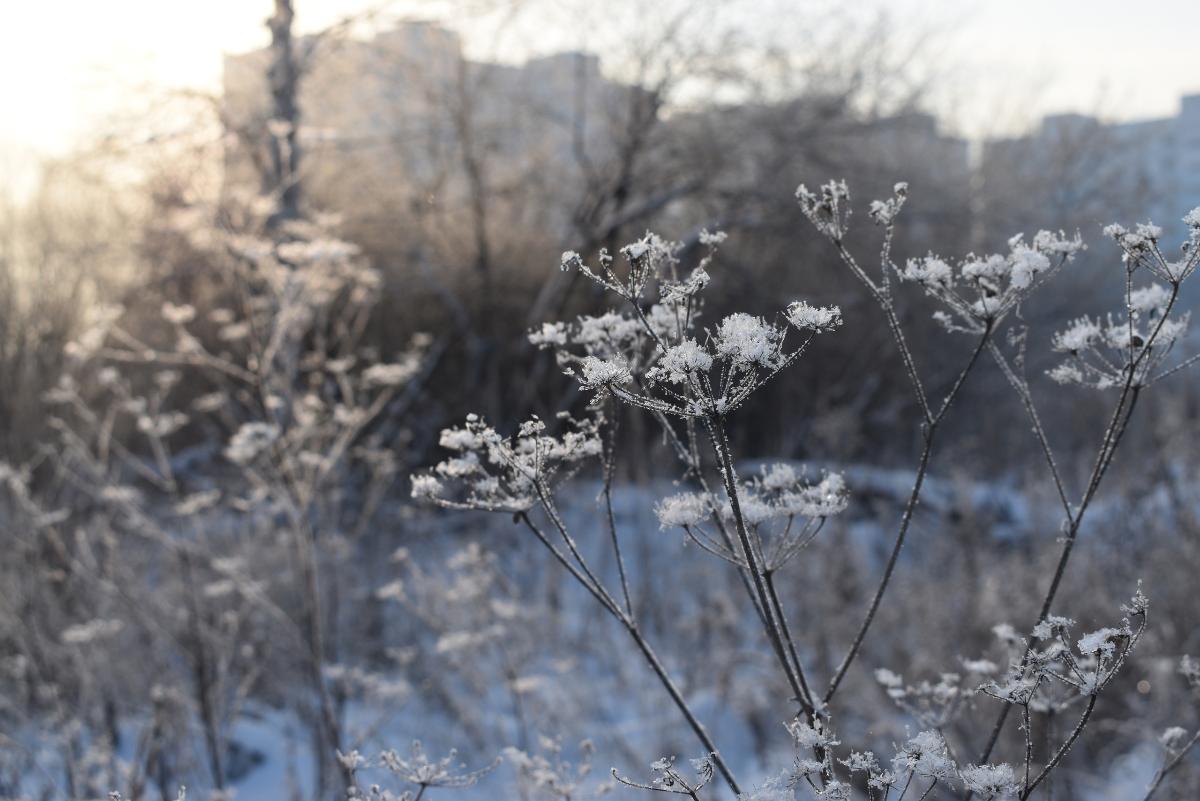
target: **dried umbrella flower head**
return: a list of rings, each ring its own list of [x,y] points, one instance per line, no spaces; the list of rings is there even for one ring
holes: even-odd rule
[[[432,473],[420,474],[412,479],[412,497],[450,508],[510,512],[515,513],[529,510],[556,485],[570,476],[586,460],[599,457],[603,452],[599,432],[601,415],[579,420],[563,413],[555,420],[565,428],[558,436],[547,435],[547,424],[535,417],[523,424],[514,436],[505,438],[475,414],[468,415],[463,426],[442,430],[440,446],[457,454],[437,464]]]
[[[805,476],[786,464],[776,464],[763,468],[760,475],[739,484],[739,501],[742,520],[751,528],[756,550],[762,554],[762,567],[769,572],[779,570],[815,539],[827,519],[843,512],[848,504],[848,492],[843,477],[836,473],[824,475],[816,484],[806,481]],[[733,508],[727,497],[722,503],[702,492],[684,492],[663,498],[654,509],[662,528],[682,528],[690,540],[706,551],[740,567],[748,568],[747,561],[728,536],[729,528],[736,524]]]

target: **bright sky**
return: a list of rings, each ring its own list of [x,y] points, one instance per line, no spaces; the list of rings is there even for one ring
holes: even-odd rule
[[[1193,0],[976,0],[958,3],[953,0],[895,0],[899,4],[940,21],[940,39],[945,41],[948,63],[958,66],[948,88],[957,98],[956,125],[962,132],[975,137],[1023,129],[1046,113],[1077,111],[1114,119],[1136,119],[1176,114],[1180,95],[1200,93],[1200,3]]]
[[[1019,129],[1049,111],[1097,111],[1105,116],[1129,118],[1172,114],[1181,94],[1200,90],[1200,3],[1192,0],[901,0],[879,0],[900,19],[931,27],[945,88],[935,98],[935,109],[950,116],[956,129],[974,136]],[[31,2],[8,0],[0,11],[0,160],[0,177],[33,155],[62,153],[95,132],[105,118],[129,102],[130,93],[146,86],[186,86],[211,89],[219,84],[222,53],[254,48],[268,41],[263,22],[271,11],[271,0],[70,0]],[[373,4],[362,0],[297,0],[300,30],[318,29]],[[404,11],[405,2],[393,2],[394,10]],[[426,11],[437,0],[423,0]]]

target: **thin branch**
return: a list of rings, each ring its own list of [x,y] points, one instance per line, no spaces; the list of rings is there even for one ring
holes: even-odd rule
[[[1039,774],[1023,791],[1020,796],[1021,801],[1025,801],[1039,785],[1061,761],[1081,734],[1087,723],[1095,707],[1099,694],[1092,694],[1076,726],[1066,740]]]
[[[1036,439],[1041,447],[1065,513],[1069,517],[1074,514],[1054,455],[1032,397],[1027,381],[1017,375],[994,341],[989,343],[989,352],[1018,396],[1031,422]]]
[[[812,692],[808,684],[790,629],[787,619],[777,593],[774,580],[774,571],[767,570],[764,574],[764,580],[776,618],[779,622],[798,679],[805,696],[804,701],[811,708],[815,709],[815,705]]]
[[[795,671],[787,655],[763,580],[761,569],[742,514],[736,476],[722,419],[718,414],[711,414],[706,418],[710,433],[710,439],[719,463],[734,522],[734,526],[760,605],[764,612],[764,627],[794,695],[806,711],[812,711]]]
[[[610,400],[611,420],[608,430],[609,438],[605,449],[603,469],[604,477],[603,494],[610,537],[616,560],[626,611],[630,618],[635,617],[624,560],[619,540],[613,503],[612,488],[615,470],[615,448],[618,431],[618,405]]]
[[[522,512],[518,514],[519,521],[525,524],[577,581],[587,589],[602,607],[622,624],[681,713],[705,749],[712,754],[713,763],[734,793],[740,796],[741,790],[732,772],[721,757],[710,735],[691,709],[686,700],[657,655],[637,626],[634,620],[627,616],[603,588],[592,584],[587,574],[576,567],[529,518],[526,513]]]
[[[1150,801],[1159,788],[1165,778],[1180,765],[1188,754],[1200,741],[1200,728],[1181,749],[1179,752],[1159,769],[1141,801]]]
[[[990,323],[986,326],[967,363],[957,377],[936,414],[932,412],[895,316],[890,299],[884,297],[856,263],[841,243],[837,242],[839,251],[871,291],[889,318],[889,325],[905,360],[906,369],[910,371],[910,378],[925,416],[922,450],[918,463],[914,484],[902,513],[893,547],[879,584],[851,645],[831,680],[822,701],[826,705],[833,697],[858,653],[872,624],[896,566],[920,495],[928,468],[937,429],[964,385],[967,377],[977,363],[982,350],[989,341],[992,327]]]

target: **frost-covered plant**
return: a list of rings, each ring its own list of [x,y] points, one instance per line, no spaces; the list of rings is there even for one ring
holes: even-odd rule
[[[194,695],[214,787],[225,788],[228,733],[264,659],[243,640],[270,621],[302,680],[304,705],[310,705],[319,786],[348,785],[350,775],[331,755],[346,744],[335,694],[349,698],[351,685],[383,687],[356,668],[332,664],[336,602],[328,597],[335,575],[345,570],[346,543],[366,529],[400,467],[382,419],[402,420],[428,367],[429,337],[418,337],[390,361],[365,345],[364,333],[381,281],[354,245],[335,238],[328,220],[296,220],[272,229],[249,208],[234,231],[210,221],[173,229],[213,266],[215,306],[203,312],[189,304],[163,301],[156,321],[108,308],[67,348],[73,367],[47,396],[60,440],[53,458],[64,483],[93,506],[91,529],[150,545],[162,567],[178,575],[178,604],[187,614],[163,608],[165,628],[176,629],[190,675],[182,679]],[[252,537],[229,541],[226,535],[231,524],[281,546],[275,565],[256,574],[250,557],[266,545]],[[185,442],[201,438],[223,442],[225,447],[184,449]],[[278,567],[279,553],[287,554],[285,571]]]
[[[438,464],[433,473],[414,477],[411,491],[415,498],[429,500],[445,507],[516,513],[527,511],[542,499],[551,497],[556,486],[571,476],[584,460],[598,458],[602,452],[598,419],[575,419],[563,414],[558,421],[569,429],[557,436],[546,435],[546,423],[535,417],[523,424],[514,437],[504,438],[476,415],[469,415],[462,427],[446,429],[441,433],[440,446],[459,454]]]
[[[1116,239],[1122,250],[1125,276],[1123,322],[1109,316],[1104,324],[1089,318],[1079,320],[1052,338],[1052,349],[1068,354],[1068,360],[1049,372],[1057,382],[1115,390],[1117,396],[1082,492],[1073,500],[1044,427],[1024,371],[1029,333],[1021,326],[1009,335],[1016,348],[1011,358],[991,341],[989,351],[1021,402],[1043,454],[1064,515],[1060,554],[1040,608],[1038,626],[1052,626],[1054,605],[1084,519],[1116,455],[1142,393],[1158,381],[1195,363],[1200,355],[1184,359],[1171,368],[1162,369],[1164,361],[1186,328],[1187,316],[1171,318],[1184,281],[1195,272],[1197,242],[1200,238],[1196,222],[1200,217],[1194,211],[1185,218],[1190,231],[1179,262],[1168,262],[1158,248],[1158,228],[1144,224],[1132,235],[1120,226],[1109,226],[1105,232]],[[978,760],[986,762],[996,744],[1014,702],[1007,701]],[[1135,290],[1135,279],[1148,272],[1152,282]]]
[[[853,797],[855,782],[866,787],[870,798],[886,799],[897,791],[897,798],[904,798],[914,785],[925,785],[922,797],[926,797],[938,787],[958,777],[959,772],[943,736],[936,730],[923,730],[898,746],[886,769],[874,753],[867,751],[851,751],[845,758],[834,760],[832,748],[839,744],[825,725],[816,722],[811,726],[801,723],[794,723],[788,727],[797,750],[797,755],[791,767],[778,779],[778,784],[791,788],[805,788],[813,798],[846,801]],[[816,749],[817,759],[805,756],[807,749]]]
[[[982,259],[968,255],[958,266],[958,274],[945,260],[931,256],[899,268],[891,258],[896,222],[908,198],[908,184],[896,183],[891,199],[871,203],[869,217],[883,232],[877,277],[868,273],[846,243],[852,210],[850,192],[844,181],[832,181],[813,192],[802,184],[795,193],[802,213],[835,248],[842,263],[870,294],[883,314],[912,390],[920,414],[921,452],[916,469],[916,477],[898,522],[892,548],[877,586],[851,644],[829,684],[823,700],[827,704],[839,688],[873,624],[892,577],[919,502],[937,434],[984,349],[993,347],[992,338],[998,324],[1053,271],[1071,259],[1081,246],[1079,242],[1044,233],[1036,235],[1033,246],[1026,246],[1020,236],[1010,241],[1010,254]],[[947,330],[966,332],[976,338],[973,350],[940,402],[931,401],[897,312],[893,275],[905,282],[916,282],[945,307],[936,314]]]
[[[926,449],[918,469],[918,482],[909,501],[916,503],[929,446],[941,417],[928,402],[896,315],[888,266],[903,280],[915,281],[947,309],[937,314],[946,329],[980,336],[976,354],[985,346],[1017,393],[1044,454],[1065,513],[1063,548],[1041,608],[1041,621],[1049,617],[1083,519],[1125,433],[1137,398],[1144,387],[1194,362],[1192,357],[1165,371],[1162,363],[1185,329],[1186,317],[1176,320],[1169,318],[1183,281],[1195,271],[1199,215],[1192,213],[1185,219],[1190,232],[1180,261],[1169,262],[1158,248],[1159,229],[1151,225],[1140,226],[1132,234],[1117,225],[1106,230],[1123,249],[1126,278],[1124,322],[1109,322],[1106,327],[1087,319],[1054,338],[1053,348],[1071,353],[1072,360],[1051,373],[1057,380],[1119,389],[1117,405],[1103,436],[1091,475],[1078,502],[1071,501],[1023,373],[1028,332],[1018,325],[1008,337],[1018,345],[1015,357],[1010,360],[989,335],[1030,292],[1083,247],[1079,239],[1041,232],[1027,246],[1021,236],[1010,239],[1008,256],[966,257],[955,270],[946,260],[935,257],[912,261],[900,270],[890,258],[894,222],[907,197],[907,185],[897,185],[893,199],[872,204],[871,217],[883,230],[882,271],[877,281],[866,274],[844,244],[850,215],[849,192],[844,183],[834,182],[815,193],[801,187],[797,194],[804,215],[835,245],[843,261],[875,297],[888,319],[924,416]],[[996,743],[1013,702],[1007,701],[978,761],[985,764]],[[1134,290],[1134,278],[1140,270],[1162,283]],[[903,524],[893,554],[898,552],[905,528]]]
[[[1196,245],[1200,238],[1195,225],[1179,262],[1168,262],[1158,247],[1159,228],[1151,225],[1139,225],[1136,233],[1130,233],[1120,226],[1109,226],[1105,231],[1116,240],[1124,252],[1126,272],[1125,308],[1123,314],[1104,318],[1082,317],[1054,336],[1053,349],[1067,356],[1066,360],[1050,371],[1050,376],[1059,383],[1084,385],[1102,389],[1119,388],[1125,384],[1140,390],[1192,363],[1193,357],[1169,368],[1163,368],[1175,345],[1186,337],[1189,313],[1172,316],[1183,281],[1194,272],[1197,260]],[[1148,274],[1152,282],[1137,288],[1133,286],[1139,271]]]
[[[1022,234],[1011,237],[1007,254],[969,255],[955,263],[934,255],[909,260],[902,268],[891,261],[891,244],[895,222],[908,197],[908,184],[897,183],[891,199],[871,203],[870,218],[886,232],[883,253],[884,268],[878,284],[867,278],[868,285],[890,302],[889,268],[902,281],[916,283],[945,308],[934,316],[949,330],[979,334],[992,329],[1057,270],[1084,247],[1078,235],[1069,239],[1064,234],[1041,231],[1027,245]],[[847,232],[851,211],[849,190],[844,182],[833,182],[822,186],[816,194],[801,184],[796,194],[802,211],[819,231],[840,247]],[[848,262],[861,280],[867,277],[855,263]]]
[[[1018,785],[1012,766],[1004,763],[998,764],[974,765],[964,768],[961,773],[963,784],[967,790],[978,795],[985,801],[1016,798],[1018,791]]]
[[[649,766],[654,776],[649,784],[638,782],[620,775],[615,768],[611,771],[613,776],[620,783],[633,788],[669,794],[685,795],[696,801],[700,801],[700,791],[712,781],[714,776],[714,767],[711,756],[690,759],[692,777],[687,776],[674,766],[675,757],[662,757]]]
[[[561,741],[541,735],[538,739],[539,751],[532,753],[514,748],[506,749],[505,756],[509,763],[515,767],[522,784],[536,795],[558,801],[581,801],[602,797],[613,789],[613,783],[608,781],[595,782],[591,780],[592,763],[595,747],[590,740],[579,742],[577,761],[573,763],[564,756]]]
[[[875,670],[875,678],[887,695],[902,711],[916,719],[922,727],[941,730],[957,717],[963,705],[975,695],[975,687],[965,682],[962,674],[955,672],[940,673],[936,681],[923,680],[915,684],[906,684],[900,675],[885,668]],[[996,666],[986,660],[965,660],[963,666],[969,678],[990,674],[996,670]]]
[[[1156,771],[1141,801],[1149,801],[1159,790],[1167,776],[1180,767],[1200,742],[1200,728],[1190,734],[1187,729],[1179,726],[1171,726],[1164,730],[1158,738],[1158,743],[1163,751],[1163,761]],[[1200,662],[1186,654],[1181,658],[1178,670],[1194,695],[1200,692]],[[1200,213],[1195,213],[1195,219],[1200,223]]]
[[[696,323],[701,310],[701,294],[710,282],[707,271],[717,244],[710,239],[709,257],[684,280],[678,280],[678,246],[650,234],[621,251],[629,267],[626,278],[617,277],[612,258],[602,251],[598,272],[587,266],[577,253],[564,254],[563,269],[575,269],[629,303],[631,311],[581,319],[574,327],[554,327],[562,336],[547,338],[545,329],[530,335],[534,343],[555,348],[568,373],[575,375],[585,389],[607,392],[633,405],[674,416],[709,419],[735,411],[752,393],[801,355],[815,334],[835,329],[842,319],[837,307],[815,308],[801,301],[792,304],[782,316],[788,327],[747,313],[732,313],[700,336]],[[659,300],[644,309],[644,295],[651,281],[658,282]],[[800,331],[805,340],[792,349],[787,342],[789,327]]]
[[[777,591],[776,577],[849,502],[843,477],[826,473],[814,480],[789,465],[775,465],[748,479],[738,478],[727,423],[753,394],[804,353],[818,335],[838,330],[842,311],[795,301],[773,319],[739,311],[704,326],[704,292],[712,286],[720,236],[700,236],[707,253],[685,276],[681,247],[650,234],[621,250],[619,259],[601,250],[593,266],[574,251],[563,254],[562,267],[580,273],[612,295],[618,304],[601,315],[543,324],[528,336],[533,345],[554,351],[557,362],[592,397],[591,416],[582,422],[564,415],[548,424],[534,418],[506,437],[476,417],[442,433],[442,445],[455,453],[432,471],[413,478],[413,496],[452,508],[511,513],[625,630],[709,755],[694,781],[668,759],[655,762],[649,783],[613,775],[631,787],[696,797],[716,774],[744,798],[790,797],[800,787],[825,799],[850,799],[859,787],[875,798],[904,797],[912,787],[924,799],[940,787],[986,798],[1028,797],[1054,771],[1086,726],[1094,708],[1145,628],[1146,602],[1139,592],[1120,625],[1073,639],[1068,620],[1052,615],[1057,592],[1082,520],[1124,433],[1138,391],[1164,375],[1163,358],[1183,327],[1165,323],[1188,267],[1156,265],[1148,271],[1171,285],[1163,290],[1127,290],[1126,337],[1108,331],[1106,341],[1128,353],[1127,367],[1114,366],[1110,383],[1124,388],[1081,501],[1070,502],[1023,376],[1026,336],[1018,310],[1029,297],[1084,248],[1080,239],[1046,232],[1010,239],[1006,253],[953,260],[931,256],[899,266],[890,257],[894,228],[909,192],[898,184],[892,198],[872,204],[869,216],[884,232],[878,273],[869,275],[847,245],[851,199],[846,184],[835,181],[815,193],[801,187],[797,194],[802,211],[874,299],[886,321],[913,392],[922,451],[882,574],[846,651],[822,690],[813,684],[801,658],[803,651]],[[923,730],[899,747],[887,770],[869,751],[844,752],[832,729],[833,699],[860,653],[890,585],[923,488],[937,434],[985,350],[996,360],[1032,421],[1067,515],[1063,548],[1030,641],[1007,633],[1008,671],[988,659],[961,660],[961,670],[911,685],[883,667],[876,674],[890,699],[919,722]],[[646,412],[656,421],[682,468],[682,491],[660,500],[654,508],[662,528],[681,528],[692,544],[730,564],[740,578],[795,707],[787,727],[795,750],[795,764],[779,778],[745,794],[645,634],[636,614],[610,495],[619,403]],[[941,399],[931,399],[897,310],[898,287],[915,283],[937,303],[944,330],[972,336],[974,346]],[[609,539],[621,586],[611,590],[570,531],[555,496],[563,481],[594,456],[603,474]],[[959,758],[942,732],[980,692],[1003,703],[1003,711],[978,759]],[[1084,708],[1076,727],[1034,773],[1030,712],[1059,713],[1074,705]],[[1022,769],[989,759],[1012,706],[1022,709],[1026,746]],[[1055,338],[1053,347],[1081,352],[1099,343],[1090,325]],[[1148,251],[1131,240],[1122,244],[1130,277]],[[994,337],[1007,325],[1019,352],[1010,359]]]
[[[841,474],[828,474],[817,483],[809,483],[788,464],[776,464],[762,470],[761,475],[740,484],[742,516],[752,535],[754,550],[762,555],[762,568],[765,573],[775,573],[814,540],[827,519],[842,512],[847,504],[847,491]],[[745,570],[749,570],[750,566],[730,539],[729,530],[735,523],[731,504],[726,498],[720,507],[713,508],[711,496],[702,492],[687,492],[666,497],[660,501],[655,511],[663,528],[680,527],[686,532],[690,540],[705,550]]]
[[[1061,761],[1088,724],[1100,694],[1110,684],[1145,630],[1148,601],[1139,591],[1122,609],[1125,615],[1119,626],[1099,629],[1072,641],[1072,622],[1063,618],[1046,619],[1032,633],[1040,647],[1030,648],[1012,664],[1004,677],[981,685],[978,691],[1024,709],[1025,757],[1021,773],[1008,764],[963,764],[953,755],[941,731],[948,721],[948,712],[963,695],[957,675],[944,676],[936,687],[905,688],[901,677],[883,668],[876,672],[876,678],[901,705],[910,709],[925,729],[899,746],[886,771],[873,753],[852,751],[847,757],[835,761],[831,753],[841,743],[820,718],[810,723],[797,719],[787,726],[798,752],[787,782],[792,787],[807,786],[816,798],[849,798],[848,784],[837,778],[841,766],[852,776],[862,773],[871,796],[886,799],[895,788],[903,799],[914,784],[925,799],[939,786],[958,782],[965,791],[985,799],[1027,799]],[[1084,707],[1073,730],[1048,757],[1045,764],[1035,776],[1033,734],[1029,710],[1043,686],[1056,683],[1069,687]],[[935,698],[935,712],[924,702]],[[909,706],[912,695],[916,695],[916,706]],[[1059,711],[1070,704],[1058,704]],[[982,673],[984,664],[975,666]]]
[[[943,259],[933,255],[909,260],[903,269],[895,268],[901,280],[916,283],[948,310],[936,313],[935,317],[947,330],[978,334],[999,324],[1043,283],[1084,247],[1080,238],[1068,239],[1062,234],[1040,231],[1030,244],[1025,244],[1023,234],[1009,239],[1009,253],[983,256],[969,255],[953,266]]]
[[[730,314],[700,338],[696,326],[719,236],[704,236],[709,253],[687,278],[679,279],[679,247],[650,234],[621,251],[628,270],[619,275],[613,258],[602,251],[597,268],[588,267],[577,253],[565,253],[562,262],[565,269],[577,269],[630,307],[570,324],[547,324],[529,336],[533,344],[554,349],[559,363],[602,403],[613,399],[650,412],[658,421],[682,462],[699,481],[722,535],[719,543],[700,528],[694,536],[707,538],[716,553],[737,565],[798,702],[812,711],[814,705],[769,576],[809,542],[824,519],[844,508],[844,488],[836,476],[810,486],[784,466],[747,485],[737,480],[725,430],[726,420],[746,399],[800,355],[815,336],[840,324],[840,311],[793,303],[783,318],[806,338],[796,347],[787,346],[788,327],[745,313]],[[611,539],[621,571],[621,602],[605,586],[576,543],[557,508],[553,490],[564,466],[572,469],[582,458],[601,457],[607,466],[613,457],[599,431],[606,421],[597,410],[594,420],[583,424],[564,417],[565,434],[550,437],[539,419],[523,424],[514,437],[504,438],[474,416],[464,427],[443,431],[442,445],[461,453],[413,480],[413,495],[445,506],[513,512],[609,613],[622,623],[712,756],[714,766],[736,790],[735,781],[637,625],[611,508],[609,516]],[[701,474],[697,426],[702,425],[716,457],[725,495],[721,503]],[[762,532],[771,519],[780,520],[781,530],[764,553]],[[555,536],[545,534],[529,515],[536,506],[550,522]],[[668,521],[684,511],[678,498],[659,507]],[[654,285],[658,301],[646,307],[645,295]]]
[[[417,801],[425,796],[427,791],[444,789],[459,790],[474,786],[500,764],[499,758],[479,769],[470,770],[458,759],[457,752],[453,750],[439,760],[430,758],[419,740],[414,740],[406,756],[394,750],[386,750],[380,753],[375,763],[371,763],[356,750],[346,754],[338,753],[339,764],[352,776],[348,799],[365,799],[369,801]],[[415,793],[406,789],[399,794],[373,783],[365,792],[357,784],[357,773],[365,767],[384,768],[396,781],[417,786]]]
[[[1023,656],[1012,663],[1004,676],[981,686],[979,691],[1023,710],[1022,727],[1026,742],[1023,776],[1018,785],[1006,778],[1012,793],[1026,799],[1059,763],[1082,733],[1094,710],[1099,696],[1117,674],[1145,630],[1149,603],[1140,590],[1122,610],[1126,614],[1119,626],[1102,628],[1084,635],[1072,643],[1073,621],[1059,616],[1046,617],[1035,626]],[[1073,730],[1048,760],[1042,770],[1031,779],[1034,739],[1031,709],[1057,712],[1067,709],[1075,699],[1082,699],[1084,708]],[[1070,689],[1075,695],[1056,696],[1051,689],[1055,684]],[[994,797],[1003,797],[998,786],[982,783]],[[980,792],[976,787],[968,783],[968,788]]]

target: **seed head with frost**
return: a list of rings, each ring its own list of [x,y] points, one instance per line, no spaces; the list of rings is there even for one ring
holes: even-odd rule
[[[546,323],[529,335],[531,343],[555,350],[559,364],[584,387],[654,412],[689,418],[729,414],[743,404],[752,393],[801,354],[807,342],[788,348],[788,329],[753,314],[739,312],[728,315],[700,336],[695,326],[702,307],[702,293],[710,284],[715,249],[725,238],[709,235],[702,240],[709,252],[685,279],[679,279],[679,247],[650,234],[620,251],[630,270],[619,275],[611,258],[601,251],[598,268],[590,268],[576,252],[564,254],[563,267],[575,269],[622,300],[620,308],[596,317],[580,317],[574,324]],[[785,317],[807,337],[836,328],[841,322],[840,310],[794,303]],[[659,290],[657,302],[646,301],[646,289],[656,282]]]
[[[1165,366],[1176,345],[1186,337],[1190,314],[1170,315],[1178,296],[1178,286],[1168,287],[1156,282],[1127,292],[1125,313],[1120,315],[1109,314],[1105,319],[1082,317],[1071,322],[1068,327],[1054,334],[1051,344],[1054,351],[1065,355],[1066,359],[1048,371],[1049,376],[1059,384],[1074,384],[1101,389],[1125,386],[1144,388],[1191,362],[1187,360],[1174,367]]]
[[[984,801],[998,801],[1015,798],[1019,790],[1014,771],[1011,765],[1002,763],[997,764],[965,766],[959,774],[965,788],[979,796]]]
[[[686,384],[692,376],[708,373],[713,363],[713,356],[693,339],[686,339],[681,342],[668,348],[662,355],[657,364],[646,373],[647,378],[653,381],[663,381],[674,384]]]
[[[535,417],[523,424],[515,435],[505,438],[476,415],[469,415],[463,425],[441,431],[440,444],[455,455],[440,462],[432,472],[415,476],[412,483],[413,496],[449,508],[523,512],[533,506],[540,495],[567,478],[586,460],[599,457],[603,450],[599,434],[600,418],[576,419],[564,414],[555,419],[562,431],[556,435],[547,434],[547,424]]]
[[[449,788],[460,789],[473,786],[499,765],[499,758],[481,769],[467,770],[465,765],[458,760],[456,751],[452,750],[442,759],[430,759],[419,740],[414,740],[407,756],[393,750],[386,750],[379,755],[378,762],[379,766],[386,769],[401,781],[416,785],[420,788]]]
[[[707,495],[700,493],[683,493],[663,498],[656,507],[655,511],[662,528],[685,528],[699,525],[712,515],[711,505]]]
[[[792,325],[801,330],[809,330],[820,333],[834,330],[842,324],[841,310],[837,306],[823,307],[814,307],[803,301],[796,301],[789,306],[787,312],[787,319]]]
[[[538,738],[538,751],[507,748],[504,752],[505,760],[514,767],[523,786],[538,795],[560,801],[576,801],[599,798],[610,793],[614,783],[608,781],[597,782],[591,779],[592,763],[595,747],[589,739],[578,744],[576,751],[578,755],[573,763],[564,753],[564,748],[558,740],[543,736]]]
[[[782,329],[750,314],[734,313],[723,319],[718,325],[714,342],[716,354],[729,362],[732,367],[745,370],[757,366],[769,370],[779,365],[783,355],[780,349],[783,338]]]
[[[775,464],[762,470],[761,474],[741,484],[738,489],[739,510],[749,535],[767,570],[778,570],[813,542],[827,519],[843,512],[848,504],[848,493],[843,476],[835,473],[825,474],[819,481],[809,482],[804,474],[785,464]],[[717,557],[743,568],[747,566],[745,555],[721,536],[721,526],[730,527],[736,524],[733,508],[728,498],[714,506],[714,499],[704,493],[686,492],[664,498],[655,510],[663,528],[679,527],[684,529],[690,541]]]
[[[632,375],[627,365],[619,359],[603,359],[593,356],[585,356],[579,368],[579,377],[581,386],[586,389],[602,390],[629,383],[632,379]]]
[[[918,683],[906,686],[902,677],[886,669],[878,669],[874,676],[884,689],[889,699],[900,709],[911,716],[925,729],[941,730],[952,722],[961,710],[964,703],[974,695],[974,690],[963,685],[963,677],[957,672],[942,673],[934,680],[923,680]]]
[[[851,212],[849,204],[850,194],[845,181],[832,181],[821,186],[817,192],[811,191],[802,183],[795,192],[802,212],[823,235],[836,242],[840,242],[847,230]],[[886,219],[890,223],[899,209],[902,201],[893,208],[884,206],[879,209],[879,219]],[[897,197],[907,193],[907,184],[897,184]]]
[[[910,738],[895,755],[892,761],[892,771],[901,776],[911,775],[929,779],[939,779],[953,776],[956,771],[956,765],[951,757],[943,736],[935,730],[925,730]]]
[[[1021,234],[1009,239],[1009,253],[981,256],[969,255],[955,265],[936,255],[909,260],[903,268],[895,268],[900,280],[918,284],[944,308],[935,317],[949,330],[979,333],[994,327],[1027,298],[1032,291],[1084,248],[1079,237],[1069,238],[1041,230],[1028,245]]]
[[[653,776],[650,782],[645,783],[621,776],[615,768],[611,771],[614,779],[621,784],[632,788],[661,793],[686,796],[696,799],[700,790],[712,782],[715,774],[713,755],[690,759],[691,771],[689,776],[675,766],[675,757],[662,757],[650,765]]]

